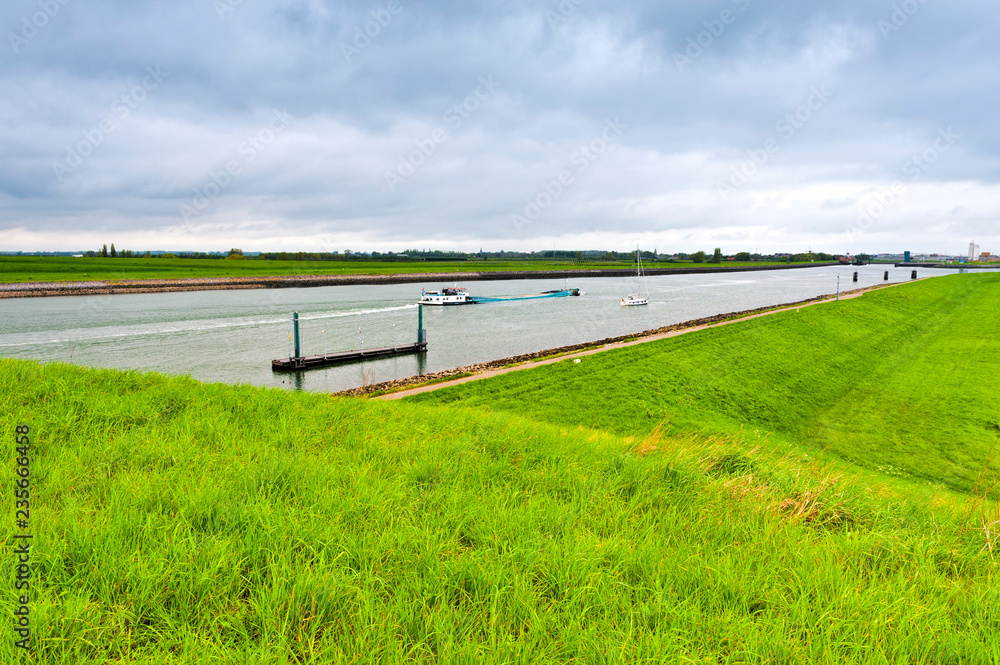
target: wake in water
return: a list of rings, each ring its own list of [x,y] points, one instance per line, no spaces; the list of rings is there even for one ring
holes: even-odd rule
[[[413,309],[417,308],[418,304],[406,304],[408,305],[371,309],[357,310],[345,312],[340,312],[329,314],[319,314],[304,316],[300,315],[300,321],[307,320],[314,320],[355,316]],[[288,321],[287,317],[280,320],[283,322]]]
[[[290,323],[290,315],[279,318],[275,318],[229,321],[221,322],[203,319],[186,322],[182,325],[173,325],[169,328],[145,329],[137,328],[132,330],[109,332],[115,328],[104,327],[91,329],[79,329],[72,331],[40,331],[34,334],[38,337],[61,333],[71,333],[69,337],[23,340],[24,335],[19,335],[23,341],[5,343],[0,341],[0,348],[11,348],[84,342],[98,342],[105,340],[125,339],[153,335],[165,335],[208,332],[226,329],[245,329],[278,325]],[[300,321],[310,321],[364,316],[383,313],[415,309],[417,304],[353,310],[329,313],[316,313],[304,316],[300,314]],[[153,325],[169,325],[168,321]]]

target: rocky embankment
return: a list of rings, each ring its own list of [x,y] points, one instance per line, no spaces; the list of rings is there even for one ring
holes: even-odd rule
[[[60,296],[100,295],[211,290],[315,287],[321,286],[376,285],[429,282],[449,282],[606,277],[627,277],[635,274],[632,269],[565,270],[403,273],[378,275],[322,275],[161,279],[56,282],[32,282],[0,284],[0,298]],[[644,272],[649,276],[658,275],[795,269],[831,265],[825,263],[807,264],[729,267],[725,266],[694,268],[650,268]]]
[[[703,326],[736,318],[741,318],[777,309],[793,307],[830,299],[831,295],[823,295],[803,300],[775,306],[722,314],[683,322],[637,333],[535,352],[457,368],[368,385],[357,388],[333,393],[339,396],[363,396],[391,392],[438,380],[477,374],[510,366],[520,364],[622,342],[642,339],[671,332]],[[842,292],[842,295],[882,287],[878,286]]]

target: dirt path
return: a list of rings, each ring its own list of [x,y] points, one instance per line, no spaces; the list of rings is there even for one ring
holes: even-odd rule
[[[704,324],[647,336],[631,341],[614,342],[599,347],[508,367],[485,370],[471,375],[376,396],[384,400],[395,400],[414,395],[513,372],[551,364],[569,359],[580,358],[610,350],[627,347],[677,336],[701,330],[745,321],[781,312],[797,310],[803,307],[824,303],[834,302],[835,298],[831,296],[818,300],[797,304],[724,321]],[[882,284],[841,293],[840,301],[859,297],[868,291],[911,283],[912,281],[887,284]]]

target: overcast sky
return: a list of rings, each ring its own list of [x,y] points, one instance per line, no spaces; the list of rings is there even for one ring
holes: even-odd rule
[[[79,250],[114,242],[118,249],[382,251],[413,247],[463,250],[626,249],[756,251],[897,251],[967,253],[970,240],[1000,253],[1000,122],[1000,5],[986,0],[852,0],[839,2],[623,0],[507,1],[139,0],[5,0],[0,18],[0,250]]]

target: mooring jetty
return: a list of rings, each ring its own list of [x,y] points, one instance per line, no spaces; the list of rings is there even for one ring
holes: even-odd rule
[[[402,355],[427,352],[427,333],[423,326],[423,316],[422,305],[418,305],[418,318],[417,341],[412,343],[396,344],[390,346],[305,356],[301,355],[298,311],[292,313],[292,336],[294,340],[294,357],[272,360],[272,371],[296,371]]]

